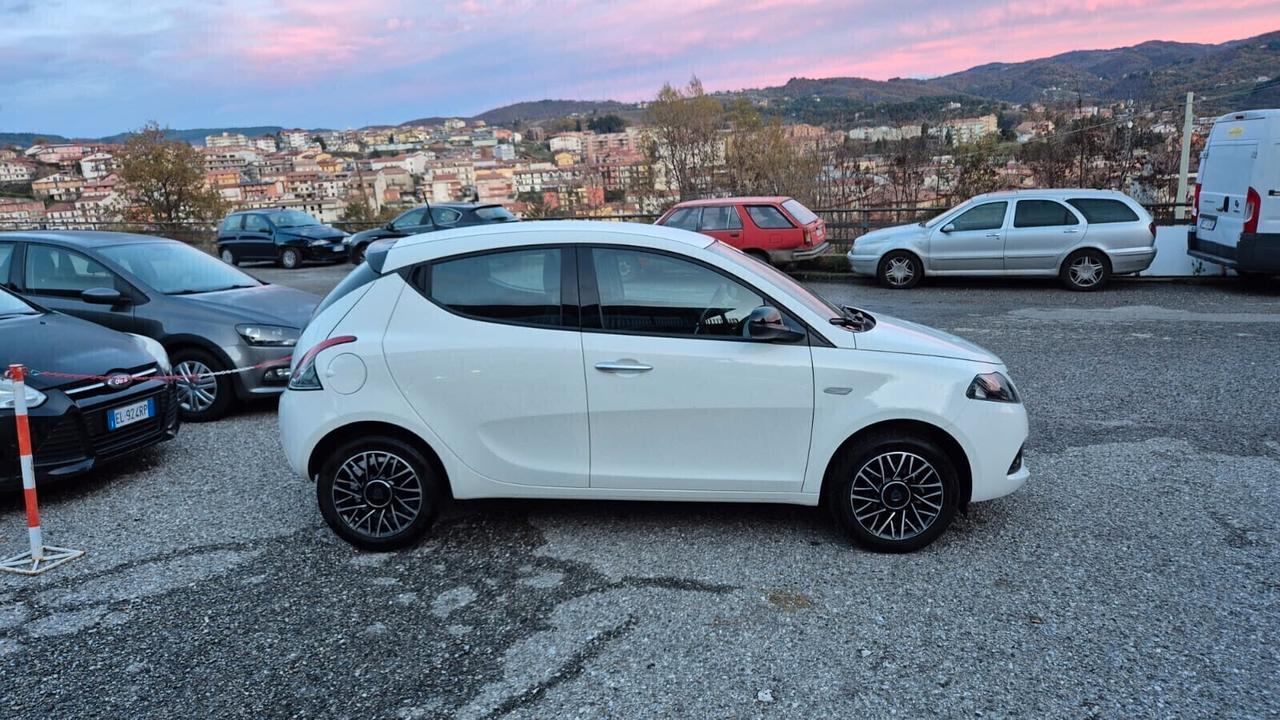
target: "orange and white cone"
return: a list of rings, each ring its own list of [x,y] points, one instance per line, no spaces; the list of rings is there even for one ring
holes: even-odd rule
[[[83,555],[83,551],[48,546],[44,546],[38,508],[33,458],[27,410],[25,385],[26,369],[21,364],[10,365],[7,375],[12,382],[20,468],[23,487],[30,547],[29,551],[0,561],[0,571],[29,575],[35,575]]]

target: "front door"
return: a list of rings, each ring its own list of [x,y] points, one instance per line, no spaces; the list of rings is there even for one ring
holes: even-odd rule
[[[249,214],[244,216],[244,224],[240,236],[240,245],[245,249],[246,259],[261,260],[275,260],[277,255],[271,223],[263,215]]]
[[[21,284],[24,294],[40,305],[121,331],[135,331],[133,305],[125,302],[115,306],[87,303],[80,298],[84,290],[102,288],[115,289],[126,295],[132,296],[133,290],[120,278],[101,264],[79,252],[59,247],[33,243],[26,246]]]
[[[814,409],[812,361],[807,342],[777,344],[745,340],[743,323],[754,308],[768,303],[760,294],[722,272],[681,257],[623,247],[601,247],[581,251],[583,345],[590,416],[592,488],[744,492],[799,492],[806,467]]]
[[[1005,269],[1010,272],[1025,271],[1057,271],[1060,259],[1064,257],[1066,251],[1080,242],[1086,233],[1087,227],[1065,204],[1049,200],[1017,200],[1012,226],[1005,233]]]
[[[958,216],[941,224],[931,234],[927,263],[932,271],[959,271],[998,272],[1003,271],[1004,239],[1004,225],[1008,202],[1000,201],[979,204],[966,210]]]
[[[589,444],[581,336],[577,326],[572,250],[552,247],[532,247],[443,259],[415,269],[408,287],[401,294],[384,335],[383,354],[397,386],[419,416],[461,461],[486,478],[510,484],[551,487],[587,487],[589,469]]]

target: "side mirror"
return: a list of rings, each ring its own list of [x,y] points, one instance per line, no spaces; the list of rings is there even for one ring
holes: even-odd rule
[[[951,223],[948,223],[941,228],[941,232],[945,234],[950,234],[956,230],[955,225]]]
[[[87,289],[81,292],[80,298],[84,302],[91,304],[116,306],[128,303],[129,298],[117,290],[112,288],[103,287]]]
[[[804,337],[803,333],[796,331],[787,326],[780,311],[770,306],[760,306],[753,310],[747,320],[746,325],[747,338],[764,342],[794,342]]]
[[[391,231],[395,231],[396,229],[394,221],[389,221],[383,226],[385,230]]]

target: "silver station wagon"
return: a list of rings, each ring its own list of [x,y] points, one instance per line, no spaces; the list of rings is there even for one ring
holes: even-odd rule
[[[1151,216],[1141,205],[1119,191],[1058,189],[1006,191],[977,196],[926,222],[880,229],[859,237],[847,257],[854,274],[876,277],[884,287],[911,289],[925,276],[971,275],[976,276],[1057,276],[1070,290],[1094,290],[1103,287],[1112,275],[1137,273],[1147,269],[1155,258],[1155,226]]]

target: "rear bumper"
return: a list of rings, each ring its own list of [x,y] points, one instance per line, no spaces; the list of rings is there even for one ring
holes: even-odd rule
[[[1198,238],[1196,227],[1191,227],[1188,232],[1188,255],[1243,272],[1280,273],[1280,233],[1243,233],[1236,247],[1229,246]]]
[[[1113,274],[1127,274],[1140,272],[1148,269],[1154,260],[1157,252],[1155,247],[1139,247],[1114,250],[1107,251],[1111,264]]]
[[[824,242],[816,246],[792,248],[767,251],[772,263],[779,263],[794,262],[812,259],[826,253],[830,247],[829,242]]]

